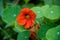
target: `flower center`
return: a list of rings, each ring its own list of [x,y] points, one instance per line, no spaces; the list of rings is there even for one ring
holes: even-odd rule
[[[28,15],[26,15],[26,18],[29,19],[31,17]]]

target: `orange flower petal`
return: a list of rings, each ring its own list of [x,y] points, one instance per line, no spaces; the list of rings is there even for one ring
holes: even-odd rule
[[[29,13],[30,9],[29,8],[25,8],[21,10],[22,13],[27,14]]]
[[[31,20],[32,24],[31,22],[31,26],[33,26],[35,21],[33,20]]]
[[[31,20],[28,20],[26,24],[25,23],[24,28],[30,28],[31,26]]]
[[[25,17],[21,12],[17,17],[17,19],[25,19]]]
[[[29,14],[33,20],[34,19],[36,18],[36,14],[31,10],[30,10]]]
[[[17,19],[16,19],[19,25],[24,25],[25,24],[27,20],[26,21],[25,16],[21,15],[18,15]]]
[[[25,28],[29,28],[33,26],[34,24],[34,20],[30,20],[32,19],[28,20],[27,22],[24,26]]]
[[[19,20],[17,21],[19,25],[24,25],[25,24],[27,20],[25,19],[21,19],[23,20]]]

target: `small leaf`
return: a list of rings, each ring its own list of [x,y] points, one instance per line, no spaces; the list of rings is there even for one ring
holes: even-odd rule
[[[30,32],[28,31],[23,31],[25,32],[20,32],[18,35],[17,40],[29,40],[30,34]]]
[[[49,40],[60,40],[60,25],[57,26],[57,27],[49,29],[46,34],[46,38]]]
[[[11,24],[15,23],[16,17],[20,12],[20,9],[22,9],[18,6],[8,6],[4,11],[2,14],[2,18],[4,22],[5,21],[7,24]]]

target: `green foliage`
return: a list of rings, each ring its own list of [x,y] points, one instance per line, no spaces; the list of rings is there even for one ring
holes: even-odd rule
[[[60,25],[57,26],[57,27],[49,29],[46,34],[46,38],[49,40],[60,40]]]
[[[60,0],[44,0],[45,4],[52,5],[60,5]]]
[[[28,32],[30,31],[23,31],[25,32],[20,32],[18,35],[17,40],[29,40],[30,33]]]
[[[21,10],[20,6],[8,6],[4,11],[2,14],[2,18],[4,22],[5,21],[7,24],[11,24],[15,23],[16,17],[20,12],[20,8]]]
[[[0,0],[0,16],[2,14],[3,10],[3,5],[1,4],[3,4],[2,1],[3,0]]]
[[[60,15],[60,6],[52,5],[54,6],[44,5],[46,6],[38,7],[34,7],[30,9],[32,10],[37,14],[37,18],[43,17],[43,16],[51,20],[54,20],[59,19]],[[40,14],[40,15],[39,16],[39,14]]]
[[[42,39],[45,38],[46,34],[47,31],[51,28],[53,28],[51,27],[55,25],[46,24],[42,24],[44,25],[41,25],[39,30],[38,31],[38,37]]]
[[[44,17],[49,18],[47,19],[54,20],[59,19],[60,15],[60,6],[55,6],[57,5],[50,6],[49,5],[41,7]]]
[[[53,0],[44,0],[45,4],[53,5],[51,4],[53,4]]]
[[[60,0],[54,0],[54,3],[55,5],[59,5],[60,7]]]

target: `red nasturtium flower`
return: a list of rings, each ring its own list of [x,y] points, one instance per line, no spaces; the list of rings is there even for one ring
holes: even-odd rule
[[[33,26],[35,21],[36,15],[33,11],[28,8],[23,8],[20,13],[17,17],[17,22],[19,25],[23,25],[25,29],[26,28],[29,28]]]

